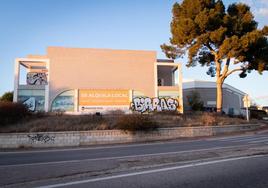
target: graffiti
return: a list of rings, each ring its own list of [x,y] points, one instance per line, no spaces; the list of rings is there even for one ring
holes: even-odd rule
[[[47,78],[46,73],[38,73],[34,72],[31,72],[27,73],[27,84],[30,85],[46,85],[47,83]]]
[[[22,103],[27,106],[29,110],[33,112],[34,110],[35,112],[35,105],[36,107],[35,102],[35,98],[33,97],[31,97],[29,98]]]
[[[72,96],[59,96],[53,101],[52,106],[52,111],[73,111],[74,109],[74,97]]]
[[[173,111],[177,110],[178,106],[178,102],[176,99],[170,98],[156,98],[142,97],[140,98],[134,98],[132,103],[131,104],[131,108],[133,111],[137,111],[142,113],[146,112],[161,111]]]
[[[18,101],[26,105],[30,111],[44,111],[44,106],[45,100],[44,96],[35,96],[23,95],[21,96],[22,95],[18,96]]]
[[[29,139],[31,142],[31,143],[40,142],[46,143],[50,142],[54,142],[55,136],[51,136],[44,134],[38,134],[34,135],[28,135]]]

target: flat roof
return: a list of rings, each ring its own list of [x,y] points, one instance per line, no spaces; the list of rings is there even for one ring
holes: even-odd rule
[[[210,81],[197,80],[191,79],[186,79],[184,80],[183,81],[183,89],[201,88],[216,88],[216,82]],[[228,84],[223,83],[223,88],[230,89],[230,90],[238,93],[242,95],[246,95],[246,93]]]
[[[157,62],[161,62],[174,63],[174,60],[168,59],[157,59]]]

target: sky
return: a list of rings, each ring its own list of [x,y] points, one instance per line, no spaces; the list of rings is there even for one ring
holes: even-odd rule
[[[93,48],[128,49],[139,50],[155,50],[158,54],[158,58],[166,58],[160,48],[161,44],[168,42],[170,35],[171,10],[174,3],[181,1],[169,0],[81,0],[0,0],[0,95],[7,91],[13,91],[14,73],[14,60],[18,57],[25,57],[29,54],[36,54],[45,55],[47,46],[55,46]],[[268,98],[265,100],[257,97],[268,96],[268,71],[260,75],[255,72],[251,73],[244,79],[239,78],[237,74],[227,78],[225,82],[247,93],[258,103],[262,105],[268,105]],[[260,28],[268,24],[268,0],[223,0],[226,7],[231,3],[240,2],[246,3],[250,5]],[[187,58],[177,60],[183,64],[183,77],[189,79],[193,79],[215,81],[215,78],[211,78],[206,74],[207,68],[198,66],[193,68],[185,68]]]

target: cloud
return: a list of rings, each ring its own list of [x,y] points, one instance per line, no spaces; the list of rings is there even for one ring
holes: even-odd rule
[[[268,4],[268,0],[260,0],[260,2],[264,4]]]
[[[268,16],[268,7],[266,8],[259,8],[256,13],[261,16]],[[263,1],[264,1],[265,0],[263,0]]]
[[[249,5],[251,7],[254,5],[254,1],[252,0],[240,0],[239,2]]]
[[[252,0],[239,0],[239,2],[244,3],[250,6],[252,11],[253,11],[254,15],[259,18],[263,18],[262,19],[268,16],[268,0],[254,0],[256,1]]]

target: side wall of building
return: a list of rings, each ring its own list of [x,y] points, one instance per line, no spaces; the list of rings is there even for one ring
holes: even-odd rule
[[[49,47],[47,51],[47,55],[50,60],[49,74],[50,90],[49,102],[50,106],[54,98],[63,91],[70,89],[131,89],[140,91],[150,97],[154,97],[154,87],[155,83],[154,78],[154,67],[156,60],[156,52],[152,51],[117,50],[93,49],[71,48]]]
[[[233,113],[233,114],[237,115],[241,114],[241,109],[243,106],[243,100],[242,102],[243,97],[242,95],[229,89],[225,88],[223,88],[223,111],[227,114]],[[216,88],[190,88],[188,89],[183,89],[183,93],[184,99],[183,97],[184,108],[186,111],[191,109],[189,105],[186,97],[191,95],[191,92],[195,91],[199,93],[200,95],[201,100],[204,102],[204,106],[207,107],[216,107]]]

